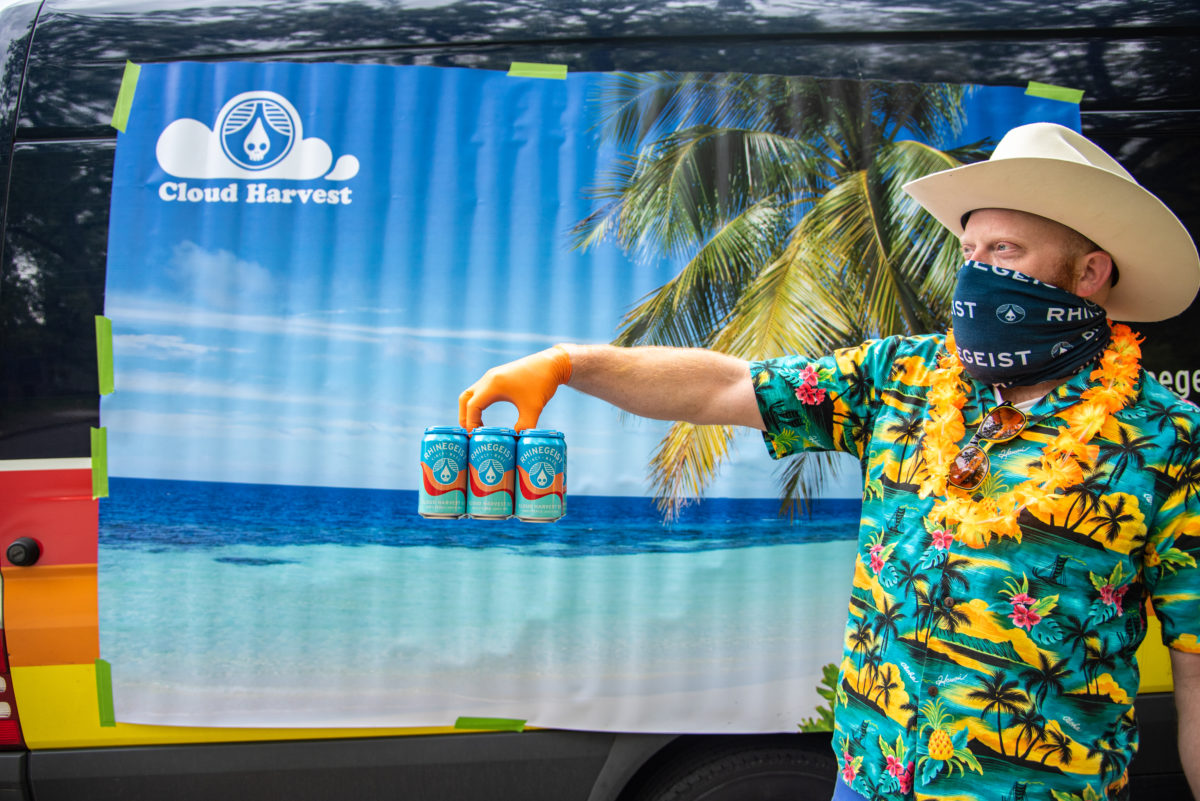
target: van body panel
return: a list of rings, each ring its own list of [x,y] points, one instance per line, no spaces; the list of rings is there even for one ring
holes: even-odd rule
[[[572,71],[656,70],[753,72],[908,81],[1025,85],[1030,79],[1084,90],[1084,108],[1188,109],[1195,105],[1192,88],[1200,83],[1200,11],[1186,2],[1158,3],[1152,13],[1136,0],[1110,0],[1089,5],[1089,11],[1038,6],[1035,14],[1015,13],[1005,4],[930,4],[900,7],[878,0],[857,4],[853,10],[817,1],[772,3],[769,16],[747,4],[740,9],[720,0],[695,0],[681,8],[659,3],[539,3],[508,7],[473,2],[407,10],[402,4],[300,2],[262,6],[157,4],[151,13],[126,2],[47,2],[30,54],[27,97],[20,110],[20,128],[44,136],[105,136],[126,59],[138,62],[226,59],[433,65],[505,70],[513,60],[567,64]]]
[[[221,729],[102,724],[96,686],[95,501],[89,493],[90,428],[99,425],[93,319],[102,309],[115,132],[109,124],[126,61],[271,60],[449,66],[504,70],[513,61],[565,62],[572,71],[649,70],[735,71],[876,79],[1023,85],[1031,79],[1084,90],[1083,131],[1113,153],[1195,231],[1200,230],[1200,166],[1194,156],[1200,141],[1200,7],[1194,3],[1105,0],[1081,10],[1072,4],[896,4],[867,0],[848,10],[817,0],[772,3],[769,14],[750,3],[697,0],[676,8],[651,0],[506,6],[471,1],[419,9],[392,2],[237,4],[86,2],[28,0],[0,10],[0,38],[7,54],[0,90],[0,162],[8,189],[0,268],[0,460],[61,460],[61,472],[24,462],[1,474],[0,548],[29,531],[46,539],[45,558],[31,569],[3,563],[5,623],[22,724],[31,753],[0,754],[0,798],[24,798],[31,786],[40,798],[140,798],[377,797],[481,798],[614,799],[638,769],[675,738],[567,732],[465,734],[446,727],[391,729]],[[1135,792],[1185,793],[1173,739],[1173,699],[1163,692],[1138,697],[1144,747],[1133,766]],[[1196,323],[1191,310],[1179,320],[1142,326],[1146,367],[1200,398],[1200,340],[1174,333]],[[1169,690],[1169,660],[1153,629],[1141,652],[1144,692]],[[36,512],[11,514],[8,497],[41,496]]]

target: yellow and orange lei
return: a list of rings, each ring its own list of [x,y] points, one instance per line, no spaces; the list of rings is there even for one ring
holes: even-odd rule
[[[1090,378],[1095,383],[1083,393],[1081,401],[1056,414],[1069,424],[1045,444],[1040,464],[1031,470],[1028,479],[1012,489],[975,500],[971,492],[949,485],[947,476],[965,433],[962,409],[965,403],[963,365],[957,357],[953,332],[948,332],[945,341],[946,353],[940,357],[928,391],[929,417],[924,426],[924,468],[918,475],[920,498],[938,497],[929,516],[932,522],[955,528],[955,539],[970,547],[983,547],[993,536],[1021,538],[1017,518],[1023,508],[1041,516],[1055,511],[1063,499],[1059,492],[1084,480],[1082,462],[1094,462],[1099,446],[1088,444],[1114,414],[1134,399],[1140,367],[1140,338],[1125,325],[1110,323],[1112,338]]]

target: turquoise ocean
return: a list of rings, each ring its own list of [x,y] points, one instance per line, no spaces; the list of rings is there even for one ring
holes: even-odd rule
[[[815,692],[822,664],[838,661],[860,509],[858,500],[819,500],[805,516],[779,517],[777,500],[711,499],[689,506],[675,522],[665,526],[648,498],[571,496],[566,517],[557,523],[425,520],[416,514],[416,492],[113,478],[100,520],[100,655],[112,664],[118,721],[183,725],[274,726],[451,726],[458,715],[512,717],[563,728],[675,731],[791,731],[820,701]]]

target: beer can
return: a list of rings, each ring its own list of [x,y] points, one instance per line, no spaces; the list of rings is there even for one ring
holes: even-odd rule
[[[467,433],[465,429],[455,426],[435,426],[426,428],[421,445],[421,459],[422,481],[419,491],[418,513],[425,518],[460,518],[466,514],[467,464]]]
[[[547,429],[528,429],[521,432],[517,447],[517,476],[518,490],[515,500],[515,514],[518,519],[528,522],[553,522],[565,515],[566,491],[566,451],[565,438],[561,432]]]
[[[494,427],[480,427],[471,431],[469,445],[469,490],[467,496],[467,513],[469,517],[480,519],[505,519],[513,515],[513,503],[516,441],[516,433],[512,428]]]

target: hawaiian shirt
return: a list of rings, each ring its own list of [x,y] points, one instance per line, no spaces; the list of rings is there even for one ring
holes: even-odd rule
[[[1086,801],[1127,795],[1127,768],[1138,744],[1132,701],[1140,683],[1135,653],[1146,632],[1148,604],[1159,619],[1167,646],[1200,654],[1200,410],[1181,401],[1142,371],[1136,400],[1114,415],[1091,443],[1099,447],[1081,482],[1066,489],[1045,518],[1021,511],[1018,537],[992,537],[983,547],[971,548],[926,518],[936,498],[917,495],[928,390],[943,336],[880,339],[818,359],[787,357],[752,363],[751,370],[768,448],[776,459],[804,450],[842,450],[860,458],[864,480],[859,544],[836,696],[833,743],[842,781],[869,799],[918,799]],[[1017,439],[989,445],[990,472],[980,492],[1000,492],[1023,481],[1047,442],[1068,424],[1056,415],[1077,402],[1091,379],[1085,369],[1038,401],[1029,411],[1029,422]],[[971,386],[963,410],[966,442],[995,401],[993,391],[962,374]]]

